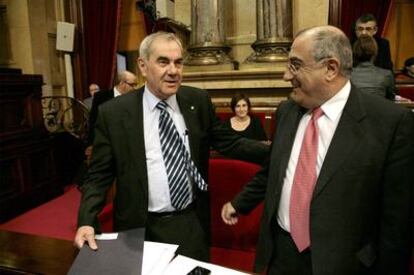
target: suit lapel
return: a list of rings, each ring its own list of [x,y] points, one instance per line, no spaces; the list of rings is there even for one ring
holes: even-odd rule
[[[198,110],[198,106],[194,104],[188,96],[179,90],[177,93],[177,101],[184,119],[188,131],[188,135],[191,152],[191,156],[194,156],[195,152],[194,151],[195,146],[194,143],[194,128],[198,123],[197,116],[194,114],[196,114]]]
[[[293,110],[287,110],[285,114],[277,114],[277,116],[280,116],[276,131],[280,131],[274,136],[277,137],[273,142],[272,151],[271,167],[278,167],[278,169],[270,169],[270,175],[269,177],[271,181],[276,183],[276,187],[274,191],[274,196],[281,192],[282,186],[291,152],[297,129],[300,120],[304,113],[304,109],[296,104],[292,103],[293,104],[291,108]]]
[[[137,95],[134,100],[130,100],[128,104],[123,111],[122,122],[125,134],[126,141],[130,150],[130,154],[131,160],[135,163],[138,170],[138,175],[140,182],[144,182],[145,190],[147,187],[147,173],[146,162],[143,119],[143,106],[142,104],[144,87],[138,90]]]
[[[360,121],[365,117],[365,112],[361,104],[361,100],[356,89],[352,87],[350,95],[344,109],[338,125],[333,137],[320,172],[313,195],[313,200],[317,197],[335,173],[348,157],[356,148],[363,135],[363,131],[360,125]]]

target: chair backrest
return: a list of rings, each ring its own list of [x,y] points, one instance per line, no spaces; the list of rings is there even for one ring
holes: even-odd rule
[[[210,159],[209,164],[209,184],[211,208],[211,218],[212,246],[226,248],[248,251],[255,251],[263,208],[262,204],[259,206],[247,216],[241,216],[238,223],[233,226],[225,225],[221,219],[221,209],[224,203],[231,200],[243,187],[246,183],[250,181],[259,169],[261,167],[252,163],[230,159]]]

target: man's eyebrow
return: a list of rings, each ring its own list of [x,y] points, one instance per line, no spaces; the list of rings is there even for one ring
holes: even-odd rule
[[[303,61],[297,57],[293,56],[294,57],[289,57],[289,61],[292,62],[297,62],[302,63]]]
[[[166,61],[170,62],[170,59],[168,57],[162,56],[160,56],[155,60],[160,61]],[[175,60],[172,61],[176,62],[179,62],[183,61],[183,60],[182,56],[181,58],[179,58]]]
[[[157,61],[169,61],[169,58],[163,56],[159,56],[157,59]]]

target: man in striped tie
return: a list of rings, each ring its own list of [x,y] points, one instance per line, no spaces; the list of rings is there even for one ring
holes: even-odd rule
[[[256,272],[267,268],[269,274],[284,275],[310,274],[321,275],[378,274],[408,274],[412,232],[411,222],[413,209],[412,200],[414,157],[414,126],[413,115],[409,110],[381,98],[364,93],[351,85],[352,54],[350,42],[342,31],[332,26],[321,26],[299,32],[292,45],[284,77],[293,87],[291,99],[280,105],[276,115],[276,130],[269,161],[250,183],[230,202],[223,205],[222,214],[223,221],[230,225],[237,223],[237,214],[248,214],[257,204],[264,200],[264,209],[256,258]]]
[[[209,206],[206,177],[210,146],[223,153],[236,158],[258,162],[262,162],[268,154],[268,147],[259,142],[238,137],[222,126],[215,114],[212,103],[206,91],[190,87],[181,86],[183,66],[183,49],[180,41],[174,34],[160,32],[149,35],[142,41],[139,52],[138,65],[142,74],[146,79],[145,86],[124,96],[114,99],[100,108],[95,131],[94,149],[88,175],[82,188],[83,193],[78,220],[79,227],[75,239],[75,244],[81,248],[86,240],[92,249],[97,249],[93,236],[100,226],[95,222],[105,200],[105,194],[112,182],[116,177],[116,196],[114,202],[114,229],[118,231],[139,227],[146,227],[146,240],[178,244],[178,253],[187,256],[206,261],[209,259]]]

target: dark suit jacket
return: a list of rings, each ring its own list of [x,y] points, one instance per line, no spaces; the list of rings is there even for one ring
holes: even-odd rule
[[[84,184],[81,188],[82,198],[78,221],[79,226],[86,225],[92,225],[99,230],[97,216],[104,206],[106,193],[116,177],[116,195],[114,201],[114,230],[124,230],[145,226],[147,217],[148,203],[148,177],[147,170],[144,138],[142,101],[144,88],[141,89],[116,98],[104,104],[100,107],[95,129],[94,149],[87,177]],[[210,145],[224,154],[230,154],[236,158],[261,162],[268,154],[268,148],[259,142],[242,138],[232,133],[222,125],[214,113],[212,104],[207,92],[199,89],[182,86],[177,93],[177,100],[188,130],[188,134],[191,151],[191,157],[204,179],[207,179],[208,160]],[[209,202],[208,193],[199,191],[197,195],[197,209],[200,219],[209,232]]]
[[[383,38],[375,37],[375,39],[377,43],[378,49],[377,56],[374,62],[374,65],[381,68],[393,71],[393,64],[391,58],[390,49],[388,40],[387,40]]]
[[[395,96],[395,86],[394,75],[390,70],[386,70],[376,66],[370,62],[362,62],[353,68],[352,72],[351,81],[356,87],[365,92],[376,94],[387,99],[394,100]]]
[[[314,274],[322,275],[375,274],[407,274],[410,249],[410,213],[413,207],[411,203],[414,161],[414,125],[412,113],[382,98],[361,92],[353,87],[323,163],[314,192],[310,210],[311,260]],[[248,213],[263,199],[265,204],[257,250],[256,269],[261,270],[268,264],[274,249],[275,222],[284,178],[299,121],[304,112],[294,101],[288,101],[279,107],[276,115],[277,128],[271,151],[270,161],[242,191],[231,203],[239,213]]]
[[[86,143],[88,145],[92,145],[94,137],[94,128],[96,121],[98,113],[99,106],[109,100],[113,99],[114,97],[114,91],[113,89],[111,90],[100,91],[96,93],[95,94],[93,98],[92,105],[92,106],[90,111],[88,125],[89,123],[88,132]]]

